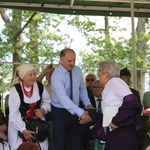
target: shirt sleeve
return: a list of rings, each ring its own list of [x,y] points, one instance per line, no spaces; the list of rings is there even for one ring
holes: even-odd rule
[[[9,101],[9,121],[13,127],[17,130],[21,132],[26,129],[25,124],[21,117],[21,114],[19,110],[20,106],[20,98],[18,93],[15,88],[16,87],[12,87],[11,92],[10,90]]]
[[[118,126],[127,126],[133,124],[135,124],[135,122],[138,117],[139,116],[141,116],[137,113],[141,112],[142,108],[142,106],[138,99],[137,98],[134,94],[129,94],[131,95],[128,95],[123,98],[123,102],[121,106],[119,108],[118,112],[112,120],[112,124],[113,123]]]
[[[90,103],[91,105],[90,100],[88,97],[86,86],[84,82],[83,77],[81,77],[80,90],[80,95],[79,93],[80,99],[83,103],[85,107],[87,107]],[[82,76],[82,75],[81,74],[81,76]]]
[[[75,114],[80,117],[84,111],[84,110],[80,108],[71,100],[67,94],[65,84],[65,77],[63,73],[64,72],[62,72],[59,70],[53,72],[51,81],[52,93],[55,94],[56,98],[54,100],[52,95],[52,101],[57,99],[57,100],[63,107],[64,108],[70,112],[71,114]]]

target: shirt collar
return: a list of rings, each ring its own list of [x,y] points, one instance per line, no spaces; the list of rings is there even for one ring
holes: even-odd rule
[[[63,73],[67,73],[69,71],[66,69],[60,64],[60,69],[61,69]]]
[[[60,64],[60,69],[61,69],[63,73],[67,73],[69,71],[66,69]],[[73,67],[72,71],[74,69]]]

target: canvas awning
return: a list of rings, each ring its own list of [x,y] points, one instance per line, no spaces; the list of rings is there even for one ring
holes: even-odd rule
[[[131,15],[131,0],[1,0],[0,3],[0,7],[6,8],[10,8],[28,10],[39,11],[52,13],[63,14],[69,14],[84,15],[88,15],[107,16],[126,16],[130,17]],[[135,17],[150,17],[150,0],[133,0],[134,4],[134,13]]]

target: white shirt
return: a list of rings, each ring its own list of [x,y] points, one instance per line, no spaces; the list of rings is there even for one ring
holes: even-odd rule
[[[102,93],[102,97],[103,101],[102,100],[103,107],[112,106],[116,106],[120,107],[122,105],[123,99],[126,96],[133,93],[131,91],[128,86],[122,79],[115,77],[110,80],[108,82],[105,86],[104,89]]]
[[[96,108],[100,108],[98,107],[99,103],[99,100],[96,99],[100,99],[94,96],[96,107]],[[98,112],[98,109],[96,109],[96,112]]]

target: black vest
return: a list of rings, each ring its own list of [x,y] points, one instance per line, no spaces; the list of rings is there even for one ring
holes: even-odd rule
[[[21,114],[21,116],[26,116],[26,112],[29,110],[29,106],[30,104],[25,103],[24,100],[23,93],[20,83],[19,83],[15,85],[14,85],[19,95],[21,102],[19,110]],[[36,103],[36,105],[34,109],[40,108],[41,101],[42,97],[43,89],[43,84],[40,82],[36,81],[39,89],[39,94],[40,98]]]

